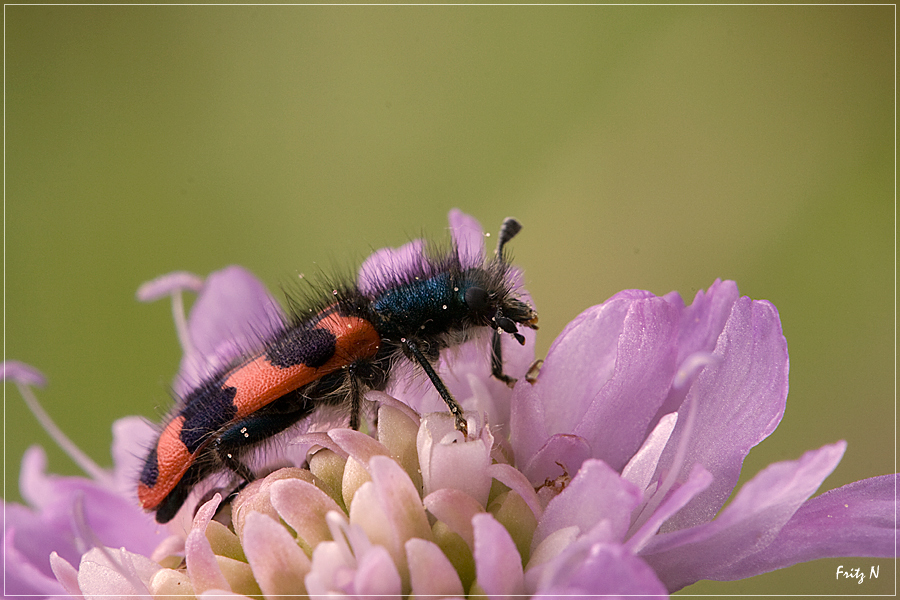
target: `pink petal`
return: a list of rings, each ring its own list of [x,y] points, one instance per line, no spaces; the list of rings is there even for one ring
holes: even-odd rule
[[[422,473],[425,495],[439,489],[452,488],[461,490],[485,506],[492,482],[487,470],[491,463],[490,453],[494,438],[487,427],[482,427],[476,439],[463,440],[461,435],[455,428],[454,417],[447,413],[430,413],[423,418],[417,437],[419,463]]]
[[[328,435],[339,447],[343,451],[363,465],[367,465],[372,456],[389,455],[388,450],[375,439],[361,432],[343,428],[330,430]]]
[[[185,555],[189,575],[194,587],[194,592],[199,593],[211,589],[232,590],[221,570],[205,533],[208,524],[215,514],[221,501],[221,497],[218,493],[213,498],[199,508],[194,518],[192,527],[185,542]]]
[[[497,600],[524,593],[524,577],[521,558],[514,542],[504,527],[489,513],[479,513],[473,517],[472,524],[474,535],[474,553],[477,581],[491,600]]]
[[[392,529],[401,540],[413,538],[431,539],[431,529],[418,492],[407,474],[392,458],[377,456],[370,460],[370,470],[374,486],[380,503],[384,507]]]
[[[389,458],[376,456],[371,459],[369,466],[373,480],[362,485],[357,491],[350,509],[350,524],[361,528],[371,542],[387,549],[403,580],[408,580],[408,572],[405,560],[404,542],[411,537],[431,539],[431,529],[417,491],[408,476],[396,462]]]
[[[510,429],[510,443],[513,449],[517,464],[533,484],[539,485],[543,481],[540,477],[540,469],[535,469],[535,477],[531,478],[530,471],[527,467],[541,449],[555,432],[551,431],[550,425],[546,417],[545,404],[541,389],[521,379],[515,386],[511,400]]]
[[[624,546],[632,552],[638,552],[656,533],[665,522],[685,506],[690,500],[709,486],[712,481],[712,475],[700,465],[695,465],[694,469],[686,482],[672,492],[668,493],[658,507],[651,503],[643,507],[646,512],[639,515],[637,521],[632,524],[631,530],[637,530]]]
[[[593,457],[600,458],[614,469],[620,471],[635,452],[639,449],[656,414],[668,395],[677,364],[677,338],[679,331],[680,313],[659,297],[632,302],[625,317],[622,332],[617,342],[614,374],[590,399],[585,411],[570,432],[581,436],[591,445]],[[597,427],[603,423],[616,423],[615,427]]]
[[[415,597],[434,596],[462,596],[464,592],[461,581],[452,564],[439,547],[432,542],[416,538],[408,540],[405,544],[406,554],[410,572],[411,592]]]
[[[702,351],[710,352],[715,348],[717,340],[723,330],[732,311],[732,307],[739,297],[738,288],[734,281],[722,281],[718,279],[706,291],[702,290],[698,291],[691,305],[684,309],[679,337],[679,353],[677,361],[680,365],[691,354]],[[684,304],[675,292],[663,297],[677,306]]]
[[[15,527],[7,523],[4,532],[3,548],[5,584],[5,592],[10,595],[34,595],[49,596],[63,593],[63,586],[53,577],[53,571],[36,560],[32,557],[26,555],[19,551],[14,542],[18,536]]]
[[[644,490],[651,485],[658,463],[661,454],[667,444],[678,418],[678,413],[669,413],[660,419],[639,450],[630,460],[622,471],[622,477],[634,483],[639,489]]]
[[[519,494],[531,510],[537,520],[542,517],[543,511],[540,501],[534,489],[522,473],[510,465],[497,463],[492,465],[487,469],[490,476]]]
[[[276,596],[302,594],[306,592],[304,578],[311,568],[311,561],[300,548],[291,534],[282,526],[269,517],[253,511],[247,516],[242,544],[254,576],[264,595],[268,598]]]
[[[315,548],[318,543],[331,539],[330,533],[325,520],[325,515],[330,511],[342,511],[335,501],[324,492],[310,483],[297,479],[284,479],[273,484],[270,489],[270,497],[272,505],[281,517],[311,548]]]
[[[445,523],[451,531],[461,536],[470,548],[474,548],[474,536],[472,528],[472,518],[477,514],[484,511],[484,507],[475,499],[459,490],[451,488],[439,490],[425,497],[423,501],[425,508],[439,520]]]
[[[59,556],[55,551],[50,554],[50,562],[53,573],[69,594],[76,598],[84,598],[78,586],[78,571],[67,561]]]
[[[117,597],[150,595],[147,585],[155,573],[162,569],[158,564],[141,555],[111,548],[93,548],[83,555],[79,566],[78,579],[79,587],[85,597],[110,596]]]
[[[356,595],[375,599],[394,600],[401,594],[401,578],[394,563],[386,549],[381,546],[374,546],[360,557],[359,564],[354,579],[354,586]]]

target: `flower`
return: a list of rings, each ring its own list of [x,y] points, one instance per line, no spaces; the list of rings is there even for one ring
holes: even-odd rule
[[[16,382],[28,402],[54,437],[92,477],[64,477],[46,474],[47,456],[39,446],[30,447],[23,456],[20,480],[20,491],[28,506],[4,502],[5,595],[63,596],[67,589],[57,579],[51,552],[63,561],[78,563],[92,546],[122,548],[137,555],[149,555],[163,539],[153,519],[138,508],[131,474],[139,468],[136,449],[144,447],[152,440],[153,429],[137,416],[121,419],[113,424],[113,454],[116,465],[112,473],[102,469],[82,453],[62,434],[42,411],[28,386],[44,386],[44,377],[33,368],[14,361],[3,363],[4,378]]]
[[[294,464],[248,484],[230,504],[230,518],[220,495],[193,499],[164,540],[139,510],[132,491],[119,485],[128,443],[148,434],[131,421],[133,435],[116,437],[116,469],[112,475],[99,471],[92,480],[44,477],[35,449],[26,454],[22,488],[31,508],[6,504],[7,580],[33,583],[15,590],[48,595],[192,595],[198,596],[367,595],[664,595],[702,579],[739,579],[815,558],[839,556],[895,556],[894,492],[896,475],[872,478],[810,498],[844,454],[844,441],[805,453],[800,459],[772,464],[734,493],[741,466],[749,450],[772,433],[783,415],[788,388],[788,352],[777,311],[769,302],[740,297],[734,282],[716,281],[686,306],[679,295],[627,290],[580,314],[553,343],[539,371],[533,367],[534,334],[526,330],[524,346],[503,340],[504,369],[519,380],[512,389],[493,378],[484,344],[469,343],[441,357],[437,371],[466,411],[468,435],[460,433],[435,390],[411,375],[397,377],[386,392],[370,392],[366,398],[379,408],[370,434],[342,428],[294,434],[281,460]],[[171,294],[185,357],[175,387],[183,391],[232,358],[255,336],[279,326],[285,317],[263,287],[248,272],[233,266],[203,280],[183,273],[162,278],[141,289],[144,300]],[[420,241],[376,253],[361,267],[359,286],[364,290],[390,269],[421,259]],[[480,265],[484,255],[480,224],[455,210],[449,220],[464,264]],[[182,289],[200,292],[188,319],[181,317]],[[33,372],[13,364],[14,379],[36,382]]]

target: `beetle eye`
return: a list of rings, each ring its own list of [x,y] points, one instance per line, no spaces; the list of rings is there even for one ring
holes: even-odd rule
[[[465,293],[465,301],[470,310],[478,312],[483,311],[489,306],[489,295],[487,291],[479,287],[469,287]]]

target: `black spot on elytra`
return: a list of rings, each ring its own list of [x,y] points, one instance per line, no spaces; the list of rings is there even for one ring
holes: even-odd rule
[[[153,447],[149,453],[145,461],[140,477],[140,482],[151,488],[155,485],[158,477],[158,456],[156,447]]]
[[[233,403],[237,390],[233,387],[219,387],[215,383],[199,388],[190,395],[180,414],[185,418],[179,437],[191,453],[195,452],[206,438],[231,421],[236,417],[237,410]]]
[[[268,347],[266,355],[268,361],[274,366],[285,368],[301,365],[317,368],[325,364],[334,355],[336,347],[336,336],[328,330],[317,328],[309,329],[296,329],[288,330]]]

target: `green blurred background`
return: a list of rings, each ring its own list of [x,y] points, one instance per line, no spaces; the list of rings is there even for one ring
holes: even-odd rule
[[[791,353],[791,390],[782,426],[745,461],[744,481],[772,461],[796,459],[805,451],[842,438],[850,442],[846,457],[822,489],[895,471],[894,346],[894,6],[417,7],[57,6],[6,6],[5,355],[40,367],[51,383],[38,396],[54,418],[98,462],[109,465],[112,420],[135,413],[154,418],[168,406],[167,388],[180,358],[167,303],[140,305],[133,295],[139,283],[174,269],[205,273],[235,262],[252,269],[273,289],[299,272],[357,265],[373,248],[401,244],[423,233],[446,240],[447,209],[459,206],[493,232],[504,216],[517,215],[526,228],[512,246],[540,312],[540,353],[577,313],[626,287],[681,292],[687,301],[718,277],[735,279],[744,294],[776,303]],[[742,582],[696,584],[687,593],[874,594],[894,590],[893,560],[822,560]],[[6,386],[4,497],[16,500],[20,456],[29,444],[42,444],[49,452],[51,473],[79,472],[38,427],[12,386]],[[836,565],[883,567],[878,581],[835,581]]]

